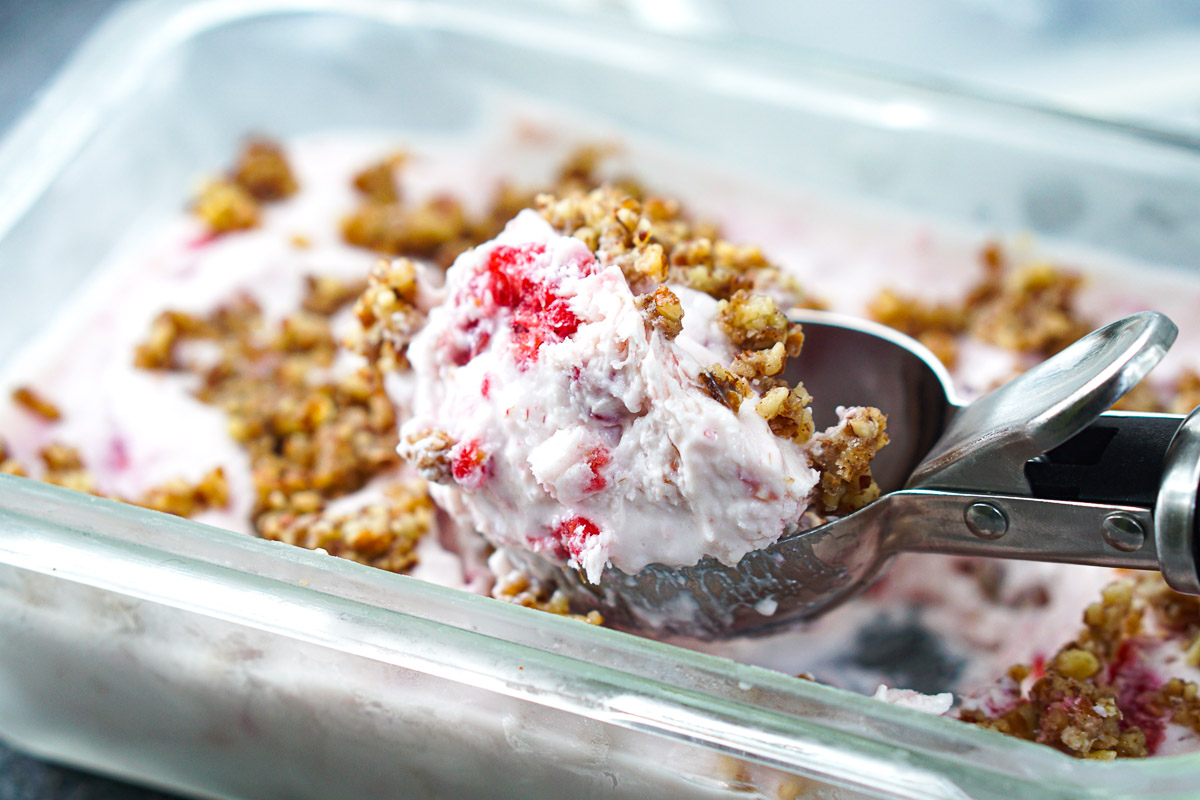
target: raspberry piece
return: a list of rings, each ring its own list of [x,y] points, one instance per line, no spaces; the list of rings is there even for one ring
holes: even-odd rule
[[[463,488],[470,491],[478,490],[486,481],[489,475],[490,457],[488,453],[481,448],[479,440],[470,440],[457,446],[451,456],[451,473],[456,482]]]
[[[567,298],[559,297],[550,283],[531,276],[531,269],[545,254],[545,246],[538,244],[532,244],[522,247],[496,246],[488,255],[485,267],[485,289],[497,307],[512,309],[510,325],[513,332],[513,354],[518,364],[524,367],[537,359],[538,350],[543,343],[561,341],[575,333],[582,321],[570,310]],[[585,275],[594,272],[596,262],[590,258],[573,266]],[[471,359],[488,343],[485,338],[478,349],[472,349]]]
[[[590,541],[599,535],[600,531],[594,523],[582,516],[575,516],[561,522],[556,526],[552,533],[553,537],[560,543],[572,559],[578,563],[583,552]]]
[[[606,488],[607,480],[601,472],[612,460],[609,451],[602,447],[597,447],[587,453],[586,462],[592,474],[585,488],[586,493],[597,492]]]

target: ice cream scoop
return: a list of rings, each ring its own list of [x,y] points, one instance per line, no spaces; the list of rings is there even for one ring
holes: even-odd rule
[[[611,622],[627,628],[712,638],[765,631],[822,613],[866,588],[891,556],[904,551],[950,553],[1161,570],[1174,589],[1200,595],[1194,525],[1200,473],[1200,416],[1104,412],[1152,370],[1175,339],[1176,327],[1156,311],[1134,314],[1088,335],[1055,356],[966,406],[957,398],[945,369],[931,352],[910,338],[876,324],[839,315],[794,311],[807,336],[804,354],[790,366],[816,394],[877,406],[888,412],[892,444],[877,460],[875,473],[885,495],[861,510],[807,529],[796,529],[730,567],[708,557],[692,567],[649,566],[631,575],[609,567],[596,585],[531,553],[513,553],[526,567],[557,579],[580,606],[599,608]]]

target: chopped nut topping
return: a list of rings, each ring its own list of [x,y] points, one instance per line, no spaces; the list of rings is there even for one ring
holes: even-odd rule
[[[931,304],[902,296],[889,289],[882,290],[867,307],[871,317],[916,338],[928,347],[948,366],[953,366],[957,357],[958,338],[964,334],[990,344],[1023,353],[1045,356],[1052,355],[1089,331],[1093,326],[1074,312],[1074,298],[1081,282],[1080,276],[1045,263],[1034,263],[1010,270],[1000,246],[992,243],[980,254],[985,271],[983,279],[970,290],[962,304]]]
[[[418,470],[419,474],[426,480],[433,483],[448,484],[453,483],[452,462],[450,452],[457,442],[445,432],[436,430],[408,436],[403,444],[401,455]]]
[[[856,408],[850,410],[840,425],[823,436],[812,457],[813,465],[821,474],[821,502],[824,509],[829,512],[848,513],[876,499],[881,491],[870,475],[870,464],[875,454],[888,443],[885,415],[875,408]]]
[[[192,209],[208,226],[212,232],[219,234],[256,227],[259,223],[259,207],[254,198],[242,187],[231,181],[220,179],[206,183],[195,200]]]
[[[928,347],[950,368],[957,360],[957,337],[967,328],[967,312],[964,307],[947,304],[929,304],[910,298],[903,297],[890,289],[883,289],[868,305],[868,314],[872,318],[919,340]]]
[[[1094,676],[1099,672],[1101,666],[1097,657],[1089,651],[1081,648],[1072,648],[1061,651],[1055,659],[1055,666],[1059,672],[1068,678],[1076,680],[1085,680]]]
[[[227,506],[228,502],[228,487],[223,469],[219,467],[206,474],[196,485],[177,478],[161,486],[152,487],[138,500],[113,495],[109,498],[185,517],[207,509]],[[43,467],[42,481],[80,492],[104,496],[97,488],[95,477],[87,470],[79,449],[59,442],[52,442],[38,451]],[[0,439],[0,473],[27,477],[30,473],[8,453],[4,444]]]
[[[277,143],[260,138],[247,141],[232,172],[232,180],[256,200],[263,202],[278,201],[296,193],[298,186],[282,149]]]
[[[1200,735],[1200,689],[1195,682],[1172,678],[1163,686],[1158,698],[1158,705],[1172,722],[1189,728],[1194,732]]]
[[[61,412],[55,404],[31,387],[27,386],[22,386],[13,390],[12,399],[18,406],[46,421],[58,421],[61,417]]]
[[[0,439],[0,474],[7,474],[26,478],[28,474],[23,466],[9,453],[8,448],[3,439]]]
[[[731,371],[749,380],[753,380],[764,377],[771,377],[782,373],[786,362],[787,354],[786,345],[782,342],[777,342],[771,348],[759,350],[744,350],[736,357],[730,367]]]
[[[737,414],[739,410],[743,399],[751,396],[753,392],[745,379],[735,374],[717,363],[700,372],[701,386],[716,400],[727,406]]]
[[[1065,645],[1045,666],[1045,674],[1037,677],[1026,696],[1005,712],[991,715],[979,710],[963,711],[962,719],[1005,733],[1048,744],[1077,757],[1098,758],[1145,757],[1162,741],[1165,722],[1170,721],[1200,733],[1200,690],[1195,683],[1172,677],[1160,686],[1156,676],[1139,663],[1138,653],[1147,634],[1145,622],[1147,614],[1157,622],[1162,632],[1148,635],[1187,638],[1200,632],[1200,600],[1173,592],[1158,574],[1147,574],[1109,584],[1102,592],[1101,600],[1088,606],[1083,615],[1084,628],[1076,640]],[[1032,675],[1029,666],[1017,665],[1010,669],[1010,677],[1019,683]]]
[[[768,261],[756,247],[734,245],[718,238],[715,229],[689,222],[675,201],[643,196],[636,186],[631,193],[614,186],[602,186],[585,193],[578,191],[540,194],[536,199],[538,211],[560,232],[580,239],[598,254],[603,264],[620,266],[634,292],[650,292],[655,285],[668,281],[702,291],[720,299],[730,298],[739,290],[771,290],[796,305],[804,303],[804,297],[797,284]]]
[[[772,388],[763,395],[756,405],[756,412],[767,421],[774,434],[799,444],[805,444],[813,437],[814,425],[811,411],[808,406],[812,398],[800,383],[790,390],[785,386]]]
[[[666,286],[660,285],[651,292],[640,296],[636,299],[637,307],[641,309],[650,325],[669,339],[675,338],[683,330],[683,308],[677,296]]]
[[[342,221],[343,238],[351,244],[368,248],[389,256],[435,257],[444,244],[458,241],[468,234],[468,221],[458,200],[448,196],[437,196],[418,206],[405,205],[399,202],[385,203],[367,202]]]
[[[718,308],[718,322],[722,329],[737,347],[749,350],[764,350],[786,341],[793,326],[779,309],[771,297],[764,295],[754,295],[739,289],[730,299],[720,301]]]
[[[352,279],[345,280],[328,276],[316,276],[308,275],[306,279],[306,293],[302,303],[302,309],[326,316],[331,316],[344,307],[357,300],[367,286],[365,281]]]
[[[353,179],[354,188],[364,195],[368,202],[376,204],[390,204],[400,202],[400,191],[395,174],[406,158],[405,154],[397,153],[371,165],[356,174]]]
[[[997,281],[998,275],[977,289],[969,303],[972,309],[971,330],[973,335],[986,342],[1011,350],[1048,356],[1054,354],[1088,332],[1092,327],[1077,317],[1073,310],[1074,296],[1081,282],[1079,275],[1062,271],[1051,265],[1038,263],[1025,266]]]
[[[63,473],[79,471],[83,469],[83,462],[82,457],[77,448],[71,447],[60,442],[53,442],[40,449],[39,455],[46,470],[51,473]]]
[[[423,483],[418,481],[410,484],[399,483],[389,486],[382,501],[348,513],[332,514],[324,510],[321,495],[315,491],[292,495],[292,506],[286,510],[267,511],[257,522],[262,537],[312,549],[320,548],[333,555],[394,572],[404,571],[417,563],[416,544],[432,527],[436,511]]]
[[[1187,415],[1200,403],[1200,374],[1193,370],[1183,370],[1172,389],[1164,395],[1160,389],[1145,381],[1138,384],[1128,393],[1115,403],[1113,408],[1118,410],[1135,411],[1163,412]]]
[[[593,625],[602,625],[604,620],[598,611],[592,610],[584,614],[571,613],[568,595],[550,584],[534,580],[522,572],[515,571],[498,579],[492,591],[493,598],[525,607],[536,609],[586,622]]]
[[[389,371],[408,367],[406,352],[409,343],[423,322],[423,316],[414,305],[417,294],[417,280],[416,265],[408,259],[402,258],[393,261],[379,260],[372,269],[365,290],[355,303],[354,312],[362,327],[360,338],[354,342],[355,349],[381,370]]]
[[[227,480],[223,468],[218,467],[208,472],[197,484],[191,484],[181,479],[173,479],[161,486],[149,489],[136,504],[150,509],[185,517],[189,517],[204,510],[226,507],[229,501]]]
[[[331,365],[338,350],[327,316],[317,311],[300,311],[284,319],[275,331],[267,330],[256,303],[242,297],[202,318],[170,312],[160,316],[151,328],[151,340],[139,348],[139,364],[164,369],[195,372],[202,380],[196,395],[202,401],[221,407],[228,415],[230,433],[249,453],[257,496],[253,512],[256,523],[268,512],[310,513],[323,506],[323,501],[356,490],[400,462],[394,450],[397,442],[395,411],[383,388],[382,376],[376,367],[366,367],[335,382],[313,382],[311,373]],[[206,339],[218,345],[222,356],[217,365],[189,365],[181,362],[176,352],[179,343],[191,339]],[[328,298],[345,292],[334,292],[309,307],[328,311],[338,305]]]

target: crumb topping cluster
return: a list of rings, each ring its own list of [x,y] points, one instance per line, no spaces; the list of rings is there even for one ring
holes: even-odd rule
[[[928,347],[950,368],[957,361],[958,339],[962,334],[1011,351],[1044,357],[1054,354],[1090,331],[1093,326],[1075,311],[1075,298],[1083,280],[1079,275],[1044,262],[1012,265],[999,244],[991,243],[981,251],[980,260],[985,273],[960,303],[931,304],[884,289],[869,303],[868,312],[872,318],[916,338]]]
[[[491,239],[502,230],[505,223],[520,210],[530,205],[533,195],[504,184],[498,188],[487,211],[476,217],[470,215],[458,199],[448,194],[440,194],[419,202],[410,202],[404,196],[398,176],[409,157],[400,152],[369,166],[354,176],[353,183],[361,198],[358,207],[341,221],[342,236],[348,243],[375,251],[387,257],[406,257],[426,259],[444,269],[462,252]]]
[[[1192,667],[1200,666],[1200,599],[1171,591],[1159,575],[1151,573],[1115,582],[1104,589],[1101,599],[1084,610],[1082,633],[1047,661],[1011,667],[1008,677],[1012,700],[1004,709],[964,709],[961,719],[1017,737],[1046,744],[1074,756],[1107,760],[1122,757],[1144,757],[1154,753],[1163,742],[1167,721],[1188,727],[1200,735],[1200,686],[1174,677],[1164,681],[1143,662],[1142,654],[1167,638],[1184,642],[1185,661]]]
[[[520,571],[513,571],[498,578],[490,594],[493,598],[519,605],[573,618],[594,625],[602,625],[604,621],[603,616],[597,610],[591,610],[584,614],[572,613],[569,597],[555,586],[539,581]]]
[[[384,491],[382,499],[351,512],[335,513],[316,507],[311,511],[302,512],[292,508],[268,511],[259,518],[257,528],[263,538],[280,541],[310,549],[320,549],[334,555],[393,572],[401,572],[417,564],[416,545],[432,527],[436,510],[422,481],[393,482]]]
[[[213,179],[206,182],[193,202],[193,212],[206,223],[213,234],[220,234],[257,227],[261,220],[261,205],[285,199],[295,193],[299,187],[283,151],[277,143],[261,138],[253,138],[246,143],[233,168],[223,177]]]
[[[149,488],[141,497],[125,497],[99,491],[94,473],[85,465],[82,455],[77,448],[55,441],[41,448],[38,453],[40,470],[36,471],[19,462],[9,451],[3,440],[0,440],[0,473],[24,477],[36,476],[44,482],[81,492],[111,499],[178,516],[189,517],[210,509],[223,508],[229,503],[228,482],[223,468],[216,467],[194,482],[173,478],[160,485]]]
[[[432,512],[422,487],[392,487],[381,502],[354,514],[327,514],[324,509],[331,500],[354,491],[398,468],[396,409],[384,391],[382,375],[376,366],[361,367],[338,379],[316,377],[331,369],[340,347],[331,330],[330,317],[354,295],[331,278],[311,280],[303,308],[283,319],[279,326],[267,326],[257,305],[245,296],[202,317],[167,311],[153,325],[149,340],[138,348],[138,366],[194,374],[200,381],[195,397],[226,412],[230,433],[249,455],[256,495],[251,519],[262,536],[316,547],[366,563],[401,569],[410,564],[415,540],[432,526]],[[188,357],[188,342],[211,342],[220,354],[216,360]]]
[[[667,282],[701,291],[718,299],[729,299],[739,290],[768,293],[787,301],[788,306],[810,304],[796,280],[769,262],[756,246],[736,245],[722,239],[714,225],[690,221],[677,201],[644,193],[637,184],[603,185],[588,191],[542,193],[536,197],[536,207],[558,232],[580,239],[597,255],[603,265],[619,265],[635,294],[644,294]]]
[[[382,259],[376,262],[368,276],[365,290],[355,299],[353,311],[361,326],[350,343],[354,350],[383,372],[407,369],[409,365],[406,356],[408,345],[423,323],[424,316],[416,305],[418,287],[416,263],[406,258],[392,260]]]

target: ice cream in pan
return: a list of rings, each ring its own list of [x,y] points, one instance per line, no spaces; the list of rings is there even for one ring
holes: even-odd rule
[[[93,337],[96,349],[52,352],[53,371],[14,374],[22,389],[6,415],[3,468],[223,524],[553,611],[570,612],[565,595],[498,554],[485,566],[489,546],[462,527],[474,528],[506,550],[529,550],[596,580],[608,565],[635,574],[651,563],[693,564],[706,557],[730,565],[770,544],[796,519],[810,523],[863,506],[879,494],[869,463],[887,440],[884,414],[866,406],[832,410],[839,397],[815,396],[781,378],[803,335],[783,311],[816,302],[756,248],[732,244],[667,201],[622,182],[601,186],[589,156],[567,164],[547,197],[502,188],[491,208],[481,209],[418,187],[450,174],[392,158],[364,171],[365,150],[327,142],[295,147],[290,165],[280,151],[262,144],[201,198],[207,233],[188,223],[167,234],[148,271],[131,271],[123,335]],[[1086,596],[1110,578],[1107,572],[930,556],[902,558],[868,594],[821,620],[767,640],[698,646],[862,689],[876,675],[924,691],[952,688],[970,696],[958,712],[974,721],[1081,755],[1108,757],[1172,751],[1192,739],[1190,643],[1200,626],[1194,603],[1146,579],[1118,585],[1087,613],[1085,635],[1065,646],[1087,604],[1055,588],[1068,577]],[[929,305],[884,292],[872,304],[876,316],[922,338],[975,383],[1003,377],[1029,353],[1055,350],[1091,327],[1069,312],[1075,278],[1042,265],[1006,272],[994,247],[968,303]],[[958,666],[900,671],[846,662],[849,649],[889,614],[905,608]],[[189,470],[143,441],[122,410],[135,397],[173,402],[180,442],[224,416],[230,443],[198,451]],[[94,330],[101,303],[67,321]],[[1048,627],[1035,636],[990,635],[1026,624]],[[82,385],[104,385],[106,397],[81,402]],[[868,260],[851,248],[842,261],[848,274]],[[992,686],[1012,661],[1026,664]],[[371,269],[371,249],[390,258]],[[268,293],[255,276],[275,277]],[[437,268],[452,263],[442,287]]]

